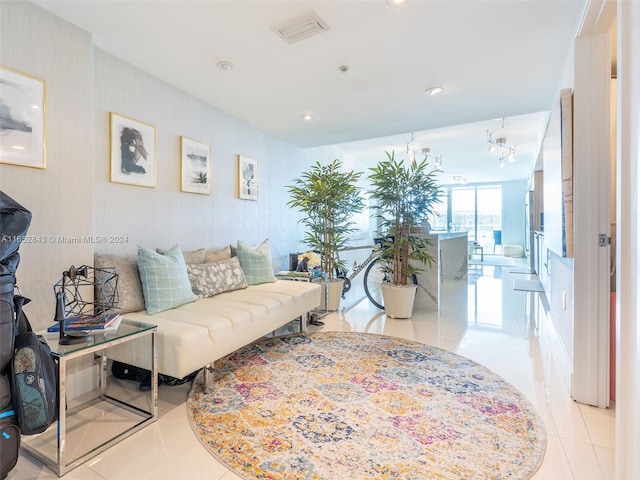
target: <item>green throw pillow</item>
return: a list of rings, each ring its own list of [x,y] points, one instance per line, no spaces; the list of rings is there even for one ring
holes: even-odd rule
[[[138,265],[147,314],[151,315],[166,310],[197,300],[199,298],[192,291],[183,255],[178,246],[174,246],[163,255],[138,244]]]
[[[269,240],[267,239],[256,247],[249,246],[240,241],[237,244],[237,255],[246,278],[248,285],[253,285],[274,282],[276,281],[273,270],[271,258]]]

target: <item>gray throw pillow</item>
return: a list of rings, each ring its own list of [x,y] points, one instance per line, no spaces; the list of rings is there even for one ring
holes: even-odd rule
[[[192,289],[195,294],[203,298],[212,296],[227,291],[242,289],[248,286],[245,275],[241,267],[237,257],[235,257],[211,263],[195,264],[187,265],[187,270]]]
[[[230,244],[226,246],[222,248],[216,249],[209,249],[205,250],[204,262],[199,263],[211,263],[231,258]]]
[[[183,252],[183,257],[186,264],[200,264],[205,262],[205,249],[201,248],[196,250]],[[156,252],[164,255],[165,251],[159,248],[156,248]]]
[[[138,267],[136,258],[96,253],[94,256],[94,268],[106,269],[115,268],[118,278],[118,293],[119,299],[118,312],[122,314],[130,312],[140,311],[145,309],[144,299]]]

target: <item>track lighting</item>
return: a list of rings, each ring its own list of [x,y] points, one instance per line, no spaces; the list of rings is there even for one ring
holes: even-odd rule
[[[432,155],[429,147],[424,147],[426,148],[422,148],[421,152],[424,157],[428,159],[429,158],[433,158],[434,160],[434,165],[436,169],[440,169],[442,165],[442,155],[436,156],[438,155]]]
[[[487,140],[489,144],[489,152],[494,152],[499,151],[501,155],[500,166],[503,167],[504,165],[504,160],[505,156],[508,159],[509,163],[513,163],[515,160],[515,155],[516,147],[507,145],[507,141],[506,137],[499,137],[494,140],[492,137],[492,132],[487,131]],[[504,128],[504,121],[503,126]]]
[[[411,138],[408,143],[407,141],[406,148],[407,154],[410,160],[413,161],[415,160],[415,152],[413,144],[414,139],[415,139],[413,131],[411,134]]]
[[[467,183],[467,178],[459,175],[454,175],[452,178],[454,183],[458,183],[464,185]]]

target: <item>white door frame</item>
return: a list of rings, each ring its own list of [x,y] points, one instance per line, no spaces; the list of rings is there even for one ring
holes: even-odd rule
[[[616,430],[615,479],[640,479],[640,440],[638,436],[640,429],[640,419],[637,414],[640,402],[640,220],[640,1],[620,1],[617,5],[617,64],[618,68],[617,103],[617,144],[616,203],[617,243],[616,281],[617,289],[616,312]]]
[[[599,235],[609,236],[611,221],[611,170],[611,129],[610,87],[611,69],[611,30],[615,23],[615,2],[606,1],[590,1],[587,5],[575,42],[574,118],[574,273],[574,320],[572,396],[578,402],[601,407],[609,406],[609,358],[610,246],[599,246]]]

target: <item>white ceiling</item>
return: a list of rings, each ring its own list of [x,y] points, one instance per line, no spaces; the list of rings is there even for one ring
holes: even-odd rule
[[[87,1],[37,0],[38,5],[92,33],[96,46],[271,134],[302,147],[336,144],[358,159],[385,157],[381,148],[396,146],[404,151],[413,131],[420,147],[430,147],[433,154],[442,154],[446,175],[466,175],[470,182],[525,178],[534,161],[535,147],[546,119],[544,112],[551,108],[571,40],[575,35],[584,5],[584,0],[412,0],[403,7],[391,8],[382,0],[305,0]],[[293,44],[287,44],[270,29],[274,26],[314,11],[331,30]],[[497,154],[487,156],[486,130],[498,130],[504,117],[505,128],[493,136],[506,136],[508,145],[517,145],[517,162],[499,170]],[[423,94],[429,86],[442,86],[445,92],[435,97]],[[218,61],[231,61],[236,67],[230,72],[215,67]],[[348,73],[341,73],[338,66],[350,66]],[[313,120],[303,121],[303,114],[312,114]]]

